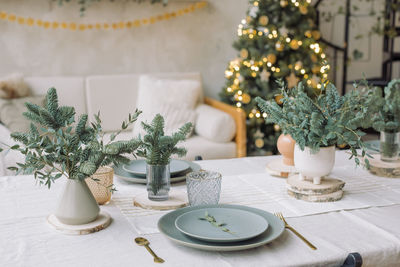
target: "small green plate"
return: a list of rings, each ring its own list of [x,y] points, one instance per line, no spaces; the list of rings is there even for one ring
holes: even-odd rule
[[[365,141],[364,144],[365,144],[367,149],[372,151],[375,152],[380,152],[380,141],[378,140],[372,140],[368,141]]]
[[[177,229],[187,235],[201,240],[213,242],[237,242],[252,238],[263,233],[268,227],[268,222],[261,216],[252,212],[239,209],[234,209],[221,207],[219,208],[205,208],[187,212],[181,215],[176,219],[175,224]],[[219,227],[204,219],[198,219],[200,218],[204,218],[206,213],[210,216],[214,217],[217,224],[225,224]]]
[[[134,160],[127,164],[122,165],[122,167],[125,171],[130,173],[136,176],[145,177],[146,175],[146,165],[147,165],[145,160]],[[170,162],[170,173],[171,177],[176,176],[186,171],[190,168],[190,166],[187,162],[187,161],[182,160],[178,160],[172,159]]]
[[[203,250],[216,251],[233,251],[249,249],[264,245],[278,238],[284,232],[284,225],[282,221],[272,214],[266,211],[254,208],[244,206],[223,204],[221,205],[205,205],[182,208],[171,212],[162,216],[158,222],[158,227],[161,233],[171,240],[181,245]],[[181,215],[187,212],[200,209],[207,209],[214,208],[224,208],[237,209],[252,212],[264,218],[268,223],[268,229],[263,233],[253,238],[242,241],[236,242],[217,243],[213,242],[205,241],[189,237],[178,230],[175,225],[176,219]]]
[[[133,183],[146,184],[146,177],[142,177],[134,175],[124,170],[121,165],[119,166],[113,166],[114,170],[114,173],[117,178],[123,180],[127,182]],[[186,174],[190,172],[198,171],[202,168],[198,164],[190,161],[185,161],[189,164],[190,168],[190,169],[184,172],[183,172],[181,176],[173,177],[171,177],[171,183],[183,181],[186,179]]]

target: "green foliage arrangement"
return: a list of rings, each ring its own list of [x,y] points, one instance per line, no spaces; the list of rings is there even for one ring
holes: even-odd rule
[[[400,79],[393,79],[384,89],[384,95],[382,95],[382,91],[379,87],[370,88],[366,82],[362,83],[370,90],[375,90],[379,93],[373,95],[370,100],[371,104],[369,108],[370,108],[373,115],[371,118],[371,124],[373,128],[377,131],[396,132],[400,131]],[[354,85],[357,87],[359,85]]]
[[[152,121],[150,125],[142,121],[142,127],[147,133],[143,138],[143,139],[139,136],[140,147],[137,152],[137,155],[146,158],[147,164],[152,165],[165,165],[169,164],[170,160],[172,154],[176,154],[180,157],[185,156],[187,152],[185,148],[179,147],[175,147],[178,143],[185,140],[187,135],[191,132],[193,126],[190,122],[185,124],[179,128],[177,132],[169,136],[164,135],[164,118],[159,114],[157,114]]]
[[[91,3],[95,2],[99,2],[102,0],[77,0],[77,4],[78,3],[80,8],[80,12],[81,16],[84,16],[86,10]],[[150,0],[151,4],[162,2],[164,6],[168,4],[168,0]],[[73,2],[70,0],[52,0],[58,2],[58,3],[61,7],[64,3],[68,3]],[[144,0],[132,0],[132,1],[140,3],[146,1]],[[111,2],[115,2],[117,0],[108,0]]]
[[[368,95],[374,92],[368,91],[361,92],[354,90],[344,96],[340,96],[334,85],[330,83],[322,87],[322,93],[314,99],[310,98],[306,92],[305,86],[301,83],[296,87],[289,91],[285,88],[283,83],[279,82],[281,87],[282,101],[282,107],[278,105],[275,101],[268,101],[258,98],[256,100],[261,110],[267,113],[266,122],[279,124],[284,134],[290,134],[302,150],[306,147],[310,147],[312,151],[317,152],[320,147],[326,147],[336,145],[348,145],[357,164],[360,164],[356,149],[361,148],[363,157],[367,154],[361,138],[364,134],[362,131],[356,130],[360,127],[369,125],[366,119],[370,116],[369,103],[373,98]]]
[[[95,122],[88,124],[88,114],[81,115],[77,124],[73,127],[75,112],[74,107],[59,106],[57,93],[55,88],[51,88],[47,91],[45,108],[31,103],[26,103],[27,111],[22,114],[31,121],[30,131],[26,133],[16,132],[11,134],[12,138],[22,144],[14,145],[11,149],[16,150],[25,155],[25,163],[17,163],[18,167],[10,167],[9,169],[14,170],[18,173],[30,174],[33,173],[35,178],[42,184],[46,185],[50,188],[51,184],[63,175],[70,179],[77,179],[82,180],[93,175],[100,166],[108,165],[112,163],[116,165],[129,162],[129,159],[123,155],[134,153],[140,144],[138,140],[118,141],[114,141],[116,137],[121,131],[112,135],[109,142],[105,143],[103,140],[103,135],[99,114],[95,116]],[[136,110],[134,114],[129,114],[128,120],[122,123],[122,131],[135,121],[141,112]]]

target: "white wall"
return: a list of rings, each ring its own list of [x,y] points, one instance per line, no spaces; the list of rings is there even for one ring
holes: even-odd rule
[[[232,47],[232,43],[236,38],[236,26],[244,16],[248,6],[248,0],[209,0],[209,6],[194,13],[152,25],[126,30],[121,30],[72,32],[68,30],[48,30],[35,27],[28,27],[0,20],[0,76],[13,72],[21,72],[27,75],[78,75],[185,71],[198,71],[202,73],[207,95],[217,97],[225,81],[224,71],[228,63],[237,53]],[[0,9],[27,17],[41,18],[45,20],[84,22],[109,22],[148,17],[157,14],[178,9],[188,5],[192,1],[184,0],[171,0],[166,8],[159,4],[151,5],[147,2],[140,4],[129,1],[115,1],[111,3],[107,0],[92,4],[85,17],[81,18],[76,4],[68,4],[60,8],[54,0],[0,0]],[[375,37],[370,41],[366,38],[353,44],[366,53],[366,57],[360,61],[351,63],[349,67],[349,79],[360,78],[363,71],[368,76],[380,75],[381,49],[382,42],[379,37]],[[324,36],[338,44],[343,44],[343,27],[339,17],[334,25],[322,23],[322,32]],[[371,24],[371,19],[364,17],[354,22],[351,31],[352,36],[366,30],[366,25]],[[326,9],[332,8],[331,4],[325,4]],[[325,0],[334,3],[345,1]]]
[[[236,35],[237,26],[247,10],[247,0],[216,0],[209,2],[208,7],[177,18],[142,27],[122,30],[72,32],[68,30],[55,30],[24,26],[0,20],[0,75],[16,72],[21,72],[27,75],[78,75],[155,72],[196,71],[202,72],[206,94],[216,97],[225,82],[224,72],[229,60],[236,56],[236,51],[231,47]],[[130,1],[116,1],[112,4],[107,0],[92,4],[84,18],[80,17],[77,5],[70,4],[60,7],[53,0],[0,0],[0,9],[27,17],[41,18],[47,20],[86,22],[108,22],[149,17],[153,15],[186,7],[194,1],[170,0],[167,8],[159,4],[152,5],[147,1],[141,4]]]

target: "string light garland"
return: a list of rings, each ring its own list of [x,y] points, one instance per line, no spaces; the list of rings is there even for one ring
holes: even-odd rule
[[[190,5],[184,8],[178,10],[157,15],[146,18],[125,21],[113,22],[82,23],[72,22],[50,21],[28,17],[21,16],[3,11],[0,10],[0,20],[6,21],[17,24],[32,27],[34,26],[46,29],[62,29],[74,31],[97,30],[113,30],[128,29],[157,23],[158,22],[165,21],[187,14],[194,12],[207,6],[207,1],[202,1]]]

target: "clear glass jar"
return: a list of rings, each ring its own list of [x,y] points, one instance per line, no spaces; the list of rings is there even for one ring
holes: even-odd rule
[[[221,181],[222,177],[220,173],[210,171],[206,171],[202,170],[197,172],[192,172],[186,175],[187,190],[189,203],[190,206],[193,206],[209,204],[218,204],[220,196],[221,188]]]
[[[380,134],[380,148],[381,160],[391,162],[396,161],[399,159],[400,137],[400,132],[394,132],[382,131]]]
[[[167,165],[151,165],[147,164],[146,167],[147,189],[148,193],[148,199],[155,201],[161,201],[168,200],[169,196],[170,186],[170,168],[169,164]]]

